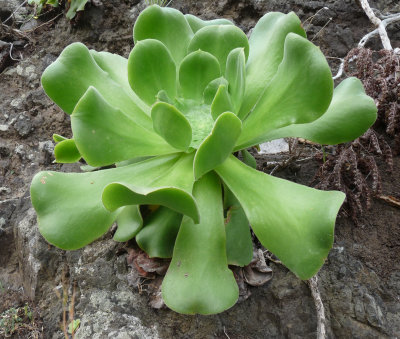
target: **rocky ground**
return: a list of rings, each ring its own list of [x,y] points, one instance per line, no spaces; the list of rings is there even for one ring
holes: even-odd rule
[[[40,170],[79,171],[78,166],[54,164],[52,134],[70,135],[69,118],[46,97],[40,85],[40,75],[70,42],[81,41],[91,48],[112,52],[127,56],[133,46],[132,27],[137,15],[145,6],[144,1],[130,0],[115,0],[89,5],[77,22],[72,24],[57,10],[35,20],[25,20],[32,9],[23,6],[16,17],[0,27],[0,40],[13,44],[12,59],[8,57],[10,44],[0,45],[0,295],[10,306],[10,294],[21,292],[31,299],[43,321],[43,337],[48,338],[62,338],[63,295],[74,296],[74,318],[81,321],[75,338],[316,338],[317,314],[309,287],[280,265],[270,262],[274,277],[262,287],[249,287],[250,297],[222,314],[211,316],[186,316],[177,314],[165,308],[155,309],[149,306],[149,281],[137,285],[137,274],[127,263],[129,252],[126,245],[113,242],[110,234],[79,251],[65,252],[48,245],[38,233],[35,213],[29,200],[29,185],[34,174]],[[374,201],[371,210],[365,213],[358,227],[344,217],[338,217],[335,245],[326,263],[318,275],[320,290],[327,318],[327,333],[329,338],[400,338],[400,210],[379,201]],[[344,57],[372,27],[359,5],[353,0],[307,1],[257,0],[189,1],[173,0],[170,6],[208,19],[224,17],[232,20],[247,33],[260,17],[268,11],[296,12],[302,20],[310,38],[330,57]],[[275,174],[307,185],[319,167],[316,159],[279,171]],[[382,172],[384,194],[397,196],[400,191],[400,158],[395,156],[393,175]],[[377,8],[383,13],[400,12],[399,1],[370,1],[371,6]],[[0,18],[4,21],[23,1],[0,1]],[[400,27],[398,23],[388,30],[393,46],[400,47]],[[368,47],[381,49],[379,39],[372,39]],[[271,160],[267,157],[259,158],[259,167]],[[9,27],[21,28],[25,35],[19,35]],[[338,64],[336,59],[330,59],[335,74]],[[25,303],[25,299],[15,298],[15,303]]]

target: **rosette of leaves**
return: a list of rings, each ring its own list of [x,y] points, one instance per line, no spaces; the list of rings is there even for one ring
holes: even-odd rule
[[[82,158],[92,167],[115,167],[82,173],[39,172],[32,181],[31,191],[32,202],[37,212],[40,231],[49,243],[66,250],[79,249],[103,235],[115,221],[119,225],[113,239],[124,242],[135,237],[138,244],[150,257],[173,258],[162,285],[162,295],[167,306],[180,313],[218,313],[234,305],[238,297],[238,287],[228,264],[244,266],[252,260],[252,242],[249,224],[261,243],[278,257],[298,278],[308,279],[321,268],[333,243],[336,215],[345,197],[342,192],[317,190],[268,175],[253,169],[255,162],[245,148],[280,137],[301,137],[322,144],[344,143],[361,135],[376,120],[376,108],[372,99],[366,95],[360,81],[355,78],[346,79],[334,90],[330,69],[320,49],[307,40],[299,19],[295,14],[267,13],[256,25],[249,40],[241,30],[226,19],[206,21],[173,9],[153,5],[144,10],[137,19],[133,32],[135,45],[128,59],[114,54],[90,50],[81,43],[74,43],[65,48],[57,60],[44,71],[42,83],[47,95],[71,117],[72,140],[55,135],[55,156],[57,162],[76,162]],[[160,206],[147,217],[142,217],[140,205]],[[231,154],[242,151],[245,164]]]

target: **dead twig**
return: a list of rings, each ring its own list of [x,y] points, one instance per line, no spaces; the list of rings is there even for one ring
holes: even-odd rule
[[[223,329],[225,336],[229,339],[230,339],[230,338],[226,331],[226,330],[224,325]]]
[[[386,30],[386,25],[390,22],[396,21],[400,19],[400,14],[398,15],[397,20],[395,16],[387,18],[383,21],[377,17],[371,8],[367,0],[360,0],[360,3],[364,11],[368,17],[371,22],[376,28],[375,33],[369,33],[360,40],[359,47],[363,47],[367,41],[372,35],[379,34],[383,45],[384,49],[389,50],[393,50],[391,43]]]
[[[10,43],[9,55],[12,60],[15,61],[22,61],[23,59],[22,53],[20,52],[19,51],[20,57],[19,59],[13,57],[12,55],[13,45],[14,47],[13,43]]]
[[[3,21],[4,24],[13,17],[16,12],[23,6],[27,3],[28,0],[26,0],[20,4],[11,14],[10,16]]]
[[[317,339],[324,339],[326,338],[326,334],[325,323],[326,322],[324,306],[321,297],[318,286],[318,278],[316,274],[315,276],[308,280],[307,282],[311,292],[313,298],[317,313]]]
[[[312,41],[314,41],[316,37],[317,38],[326,27],[333,19],[331,16],[329,19],[324,25],[315,35],[311,40]]]
[[[1,23],[2,27],[3,27],[11,33],[18,37],[22,39],[25,39],[31,41],[30,37],[25,34],[21,31],[17,29],[16,29],[4,24],[5,23]]]
[[[63,13],[59,13],[58,15],[51,19],[36,27],[30,30],[25,31],[26,33],[33,32],[42,27],[45,26],[54,21],[58,18],[63,15]]]
[[[392,196],[380,195],[378,195],[375,197],[395,207],[400,208],[400,199],[396,198]]]
[[[343,74],[344,66],[344,60],[345,59],[341,58],[341,62],[338,70],[336,75],[334,77],[333,75],[333,80],[339,79]]]
[[[304,27],[304,29],[306,32],[311,25],[313,20],[321,11],[325,10],[329,10],[329,8],[328,7],[324,7],[322,8],[321,8],[313,15],[309,17],[303,22],[303,26],[305,26],[307,23],[307,27]]]
[[[282,263],[279,259],[275,259],[273,256],[273,255],[270,251],[266,250],[262,252],[264,253],[263,254],[266,259],[276,264],[282,265]]]
[[[69,323],[72,324],[72,329],[71,333],[72,339],[74,339],[75,338],[74,315],[75,300],[76,294],[76,282],[74,282],[73,285],[73,290],[71,300],[69,307]]]

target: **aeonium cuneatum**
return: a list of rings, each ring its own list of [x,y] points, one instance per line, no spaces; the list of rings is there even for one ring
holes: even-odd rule
[[[336,144],[351,140],[362,134],[376,119],[376,108],[372,99],[366,95],[359,80],[353,78],[345,79],[334,91],[330,69],[321,51],[305,38],[305,33],[296,14],[269,13],[260,19],[248,40],[245,34],[226,19],[205,21],[170,8],[150,6],[140,14],[134,27],[134,47],[128,60],[118,55],[90,50],[80,43],[71,43],[43,74],[42,84],[49,97],[71,117],[73,139],[55,136],[57,162],[75,162],[82,158],[91,166],[100,167],[115,164],[115,168],[82,173],[41,172],[34,177],[31,188],[32,203],[37,211],[40,231],[49,243],[70,250],[81,248],[103,235],[116,220],[118,227],[114,237],[118,242],[135,238],[140,247],[152,257],[173,258],[162,285],[162,295],[167,306],[178,312],[207,314],[220,312],[234,305],[238,297],[238,287],[228,264],[245,266],[252,260],[252,243],[249,224],[262,244],[277,256],[299,278],[308,279],[320,269],[332,245],[335,218],[345,196],[342,192],[317,190],[264,174],[238,160],[232,153],[241,149],[245,159],[251,158],[245,148],[270,140],[283,137],[300,137],[322,144]],[[149,216],[143,219],[139,205],[161,205]]]

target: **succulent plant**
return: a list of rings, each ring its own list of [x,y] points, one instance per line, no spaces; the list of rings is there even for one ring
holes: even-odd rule
[[[89,244],[106,233],[115,221],[119,225],[113,239],[124,242],[135,237],[138,244],[150,257],[173,258],[162,284],[162,295],[167,306],[180,313],[218,313],[234,305],[238,297],[238,286],[228,264],[245,266],[252,260],[252,240],[249,224],[261,243],[281,260],[285,266],[302,279],[309,279],[321,268],[333,244],[335,219],[345,196],[338,191],[321,191],[268,175],[253,169],[255,162],[246,148],[263,142],[284,137],[301,137],[322,144],[336,144],[351,140],[362,134],[376,120],[376,108],[373,100],[366,95],[360,81],[355,78],[346,79],[334,90],[330,69],[320,49],[307,40],[299,19],[295,14],[269,13],[260,19],[248,40],[244,32],[225,19],[206,21],[173,9],[154,5],[147,8],[138,16],[133,32],[135,45],[128,59],[109,53],[90,50],[81,43],[74,43],[65,48],[57,60],[46,69],[41,82],[48,96],[71,117],[72,140],[54,134],[56,162],[75,162],[82,159],[97,170],[84,173],[39,172],[32,181],[31,191],[32,203],[37,212],[40,231],[48,242],[63,249],[74,250]],[[140,205],[156,205],[150,215],[142,217]],[[237,150],[242,152],[244,163],[232,154]]]

